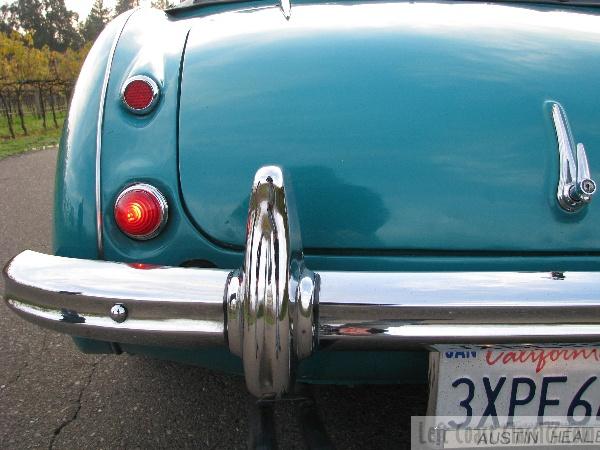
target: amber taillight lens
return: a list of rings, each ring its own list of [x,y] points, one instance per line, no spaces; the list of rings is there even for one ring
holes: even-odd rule
[[[150,239],[154,237],[159,233],[166,223],[168,207],[165,197],[157,189],[150,185],[140,183],[127,188],[120,193],[115,203],[114,214],[115,220],[120,230],[129,237],[140,240]]]
[[[151,111],[155,105],[158,99],[159,91],[158,85],[151,78],[144,76],[136,76],[127,80],[122,91],[122,98],[123,102],[129,111],[138,114],[145,114]]]

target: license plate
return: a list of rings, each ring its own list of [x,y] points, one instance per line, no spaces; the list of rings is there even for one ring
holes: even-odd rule
[[[550,424],[560,426],[600,426],[600,347],[569,345],[543,347],[444,347],[431,354],[432,380],[429,415],[449,418],[450,427],[464,427],[487,428],[511,426],[526,426]]]

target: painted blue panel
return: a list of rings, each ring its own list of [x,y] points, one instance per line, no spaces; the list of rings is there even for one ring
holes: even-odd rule
[[[116,51],[108,90],[103,131],[103,143],[101,163],[102,181],[103,240],[105,259],[117,261],[143,261],[171,265],[178,265],[185,261],[201,259],[231,267],[239,266],[240,254],[225,251],[206,240],[190,222],[179,199],[177,148],[177,120],[180,67],[187,34],[193,21],[171,21],[163,12],[149,9],[139,9],[133,14],[124,30]],[[165,196],[169,204],[169,220],[164,230],[157,238],[142,242],[132,240],[119,231],[115,224],[113,211],[115,198],[123,188],[135,182],[147,182],[157,187]],[[120,96],[121,88],[128,78],[135,75],[151,76],[159,85],[161,92],[159,103],[152,113],[142,117],[132,114],[123,107]]]
[[[256,3],[212,6],[169,17],[156,11],[140,10],[131,17],[118,47],[108,89],[102,153],[102,203],[105,259],[176,265],[198,259],[226,269],[241,266],[242,252],[225,244],[242,244],[248,196],[255,169],[264,164],[280,163],[291,171],[299,204],[309,267],[314,270],[545,270],[600,270],[597,204],[576,217],[557,211],[553,195],[557,177],[556,144],[544,101],[552,98],[565,104],[576,137],[587,145],[593,172],[600,171],[599,93],[588,74],[599,69],[600,21],[589,10],[467,4],[392,4],[395,14],[386,14],[381,4],[343,4],[294,6],[292,20],[284,22],[278,8],[255,9]],[[62,147],[59,169],[55,245],[58,254],[96,258],[92,150],[95,146],[95,120],[90,108],[74,116]],[[354,354],[321,352],[304,364],[301,378],[314,381],[364,377],[365,370],[377,360],[379,379],[414,379],[425,373],[423,353],[366,354],[358,360]],[[151,182],[164,192],[170,204],[169,221],[163,233],[151,241],[137,242],[121,234],[114,224],[112,209],[115,197],[124,186],[137,181]],[[149,74],[161,85],[162,94],[158,109],[143,118],[124,111],[119,98],[121,86],[130,75]],[[227,353],[136,347],[125,350],[229,370],[240,361]],[[182,57],[190,29],[181,96],[179,91]],[[86,341],[86,350],[109,351],[105,343]],[[80,209],[63,209],[63,201]],[[359,249],[342,253],[341,248]]]
[[[106,68],[109,61],[111,47],[115,39],[121,31],[129,15],[125,13],[109,24],[96,41],[87,57],[77,81],[71,101],[68,116],[65,122],[59,150],[55,186],[53,247],[56,255],[94,259],[98,258],[97,245],[95,197],[95,178],[96,142],[98,118]]]
[[[222,25],[224,18],[231,17],[252,23],[252,16],[260,12],[254,3],[211,6],[170,17],[156,11],[140,10],[131,17],[116,52],[107,98],[103,137],[102,172],[102,207],[104,219],[104,246],[106,259],[120,261],[143,261],[177,266],[189,260],[201,261],[222,268],[233,268],[241,266],[242,250],[221,245],[196,226],[190,216],[198,218],[197,211],[187,209],[178,187],[178,165],[188,178],[188,186],[194,193],[204,185],[215,202],[210,208],[217,209],[217,196],[236,198],[235,217],[219,223],[231,205],[223,204],[221,213],[206,218],[232,236],[244,227],[247,200],[255,166],[265,161],[249,163],[250,156],[239,155],[239,161],[216,154],[218,149],[199,147],[177,161],[178,124],[189,141],[193,133],[191,128],[213,135],[215,140],[238,142],[253,132],[247,127],[231,131],[228,124],[213,124],[215,129],[207,130],[202,121],[183,111],[181,120],[177,120],[180,68],[188,31],[193,28],[192,35],[202,26]],[[427,248],[431,241],[415,223],[415,212],[407,207],[408,218],[413,213],[413,248],[388,252],[359,252],[344,253],[307,251],[310,267],[315,270],[587,270],[598,270],[598,257],[589,252],[595,248],[592,244],[581,253],[547,252],[560,237],[566,248],[574,238],[585,241],[595,212],[593,203],[589,213],[572,218],[555,210],[552,180],[545,182],[548,189],[544,205],[538,205],[536,211],[546,208],[566,223],[570,221],[568,232],[549,240],[549,246],[538,249],[540,253],[507,251],[498,253],[508,244],[488,239],[487,246],[477,251],[453,252],[453,242],[474,238],[471,234],[459,240],[456,234],[448,233],[446,251],[420,250],[420,246]],[[163,233],[151,241],[137,242],[124,236],[115,226],[112,208],[118,192],[125,186],[135,181],[146,181],[156,185],[164,192],[170,204],[169,221]],[[321,226],[331,223],[331,207],[318,207],[322,198],[338,195],[340,200],[330,201],[333,206],[343,209],[348,200],[346,191],[356,192],[348,186],[328,192],[317,192],[314,197],[317,209],[306,208],[306,194],[316,191],[320,182],[331,188],[331,181],[314,176],[311,180],[315,186],[297,181],[328,170],[326,159],[322,167],[306,172],[301,168],[295,171],[296,193],[304,213],[303,229],[305,245],[309,236],[319,232]],[[120,99],[120,88],[128,76],[139,74],[151,75],[161,84],[162,94],[158,108],[148,116],[134,116],[123,108]],[[587,126],[588,136],[575,129],[576,136],[587,143],[593,168],[597,167],[596,152],[590,142],[599,138],[592,127]],[[543,118],[546,129],[545,139],[549,147],[545,164],[549,165],[556,152],[552,127],[548,120]],[[346,220],[356,220],[358,229],[366,229],[377,214],[367,214],[371,205]],[[226,103],[231,94],[228,90],[210,92],[215,104]],[[189,103],[196,98],[196,91],[182,92],[181,103]],[[541,14],[537,11],[503,6],[527,16]],[[234,104],[222,117],[224,122],[238,113]],[[558,224],[549,220],[540,233],[545,235]],[[235,37],[240,27],[217,28],[217,31],[229,30]],[[583,100],[581,106],[593,114],[593,105]],[[339,240],[339,234],[332,233],[330,248]],[[527,208],[515,206],[515,214],[523,215]],[[478,5],[489,19],[488,5]],[[596,16],[580,15],[595,24]],[[323,223],[318,222],[314,210],[324,217]],[[565,14],[545,8],[545,14]],[[577,35],[589,38],[590,32],[585,30]],[[218,169],[212,164],[219,160],[223,163]],[[376,196],[367,204],[379,204]],[[540,116],[544,118],[543,105],[539,105]],[[239,8],[248,8],[244,14],[236,12]],[[273,76],[265,85],[281,78]],[[255,97],[258,87],[247,95]],[[570,107],[571,122],[575,122],[573,111]],[[195,53],[188,51],[188,63]],[[509,238],[515,233],[506,227]],[[290,83],[300,83],[297,75]],[[224,78],[235,78],[233,71]],[[221,128],[232,132],[221,135]],[[198,111],[203,120],[211,120]],[[425,201],[424,211],[431,209]],[[231,58],[237,61],[239,51]],[[499,216],[498,222],[508,221]],[[576,234],[584,228],[583,236]],[[294,156],[284,152],[285,158]],[[207,174],[209,166],[215,169]]]
[[[216,241],[241,246],[244,241],[249,182],[257,168],[268,163],[286,167],[292,175],[306,248],[523,251],[600,251],[600,208],[594,204],[585,212],[571,216],[559,210],[555,198],[558,169],[557,144],[545,102],[554,98],[565,106],[576,138],[586,143],[593,172],[600,173],[600,88],[592,73],[600,73],[600,17],[585,10],[493,4],[418,3],[297,5],[287,22],[277,7],[228,12],[196,20],[190,34],[183,72],[180,119],[180,170],[184,201],[198,227]]]

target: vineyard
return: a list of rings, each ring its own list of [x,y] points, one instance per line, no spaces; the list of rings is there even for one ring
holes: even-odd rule
[[[93,0],[89,14],[83,19],[67,8],[64,0],[6,0],[0,3],[0,158],[34,148],[57,143],[60,132],[74,85],[83,62],[93,43],[104,27],[112,18],[142,4],[164,9],[174,4],[167,0],[117,0],[113,9],[105,7],[103,0]]]
[[[0,137],[3,141],[29,135],[33,131],[28,128],[28,118],[39,119],[44,130],[50,127],[59,128],[77,76],[84,58],[89,50],[89,45],[83,47],[79,50],[68,49],[63,52],[52,51],[47,47],[40,49],[34,48],[32,37],[14,32],[9,35],[0,32],[0,113],[5,123]]]

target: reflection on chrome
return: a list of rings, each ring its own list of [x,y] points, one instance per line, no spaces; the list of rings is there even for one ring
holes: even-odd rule
[[[596,190],[596,184],[591,178],[589,165],[586,152],[583,144],[579,143],[576,146],[576,152],[573,151],[574,142],[567,117],[562,105],[552,102],[552,116],[554,123],[558,144],[560,169],[557,193],[558,202],[563,209],[569,212],[576,212],[590,202]]]
[[[162,320],[144,319],[128,319],[126,327],[122,330],[138,331],[148,333],[149,336],[144,336],[144,341],[139,343],[148,343],[146,339],[153,340],[151,333],[159,333],[172,332],[182,334],[191,334],[190,341],[197,341],[194,346],[198,346],[202,342],[197,338],[202,334],[207,334],[212,335],[223,334],[223,324],[208,320],[199,320],[179,318],[180,319],[166,319]],[[42,307],[36,307],[14,300],[9,299],[8,303],[15,311],[27,314],[34,314],[41,318],[59,322],[65,322],[65,312]],[[78,322],[91,327],[110,328],[114,328],[114,323],[111,318],[97,315],[85,315],[81,314]],[[128,339],[121,342],[130,342]],[[60,324],[55,327],[60,329]]]
[[[514,308],[591,307],[600,304],[600,272],[564,272],[558,279],[553,273],[521,272],[333,272],[319,272],[322,283],[319,298],[319,305],[335,305],[342,304],[350,306],[371,305],[427,308],[433,311],[451,308],[476,308],[481,306]]]
[[[289,20],[291,16],[291,0],[280,0],[280,8],[286,20]]]
[[[320,272],[318,337],[320,347],[331,349],[361,349],[366,350],[420,347],[444,343],[469,344],[556,342],[600,342],[600,273],[594,272],[540,273],[486,272],[467,273],[426,273]]]
[[[228,272],[223,270],[206,270],[163,267],[153,270],[140,270],[127,264],[66,258],[25,251],[13,259],[4,269],[5,289],[5,298],[8,304],[15,312],[39,325],[77,336],[88,337],[114,342],[145,344],[187,346],[212,346],[225,344],[225,336],[222,294]]]
[[[297,360],[310,355],[313,348],[313,301],[315,289],[315,275],[304,268],[299,230],[289,186],[285,185],[283,173],[278,167],[263,167],[256,173],[249,204],[246,251],[243,268],[229,275],[225,297],[227,303],[229,333],[228,337],[230,350],[242,358],[248,390],[259,398],[279,398],[292,389],[294,366]]]
[[[437,344],[451,344],[464,345],[468,344],[487,345],[495,344],[572,343],[581,343],[585,342],[600,343],[600,324],[536,324],[530,325],[525,323],[515,324],[459,324],[412,323],[398,319],[373,323],[366,322],[370,327],[354,324],[330,325],[326,316],[319,325],[319,334],[320,346],[329,350],[390,350],[428,348]]]
[[[321,272],[317,275],[307,270],[290,237],[290,221],[274,216],[290,209],[283,191],[272,182],[261,183],[256,193],[249,237],[250,245],[244,268],[234,273],[223,270],[164,267],[141,271],[126,264],[65,258],[26,251],[14,258],[4,269],[5,297],[10,307],[28,320],[66,333],[117,342],[152,343],[199,346],[225,344],[226,333],[230,351],[245,358],[249,388],[259,396],[280,395],[290,386],[293,369],[292,361],[309,356],[315,348],[368,349],[426,347],[438,343],[486,344],[507,343],[600,342],[600,272],[532,273],[492,272],[423,273]],[[121,324],[111,318],[111,308],[121,304],[127,312]],[[227,310],[227,330],[223,311],[224,302]],[[259,371],[262,362],[271,372]],[[284,251],[276,254],[277,242]],[[318,305],[318,322],[314,315]]]
[[[199,302],[221,306],[223,288],[228,270],[167,267],[161,266],[152,270],[141,270],[122,263],[76,259],[47,255],[31,251],[24,251],[12,260],[5,269],[7,279],[11,282],[18,282],[20,286],[39,289],[46,292],[70,296],[65,305],[73,305],[78,303],[78,297],[98,297],[110,299],[115,301],[134,299],[151,303],[159,303],[166,300],[182,304]]]

